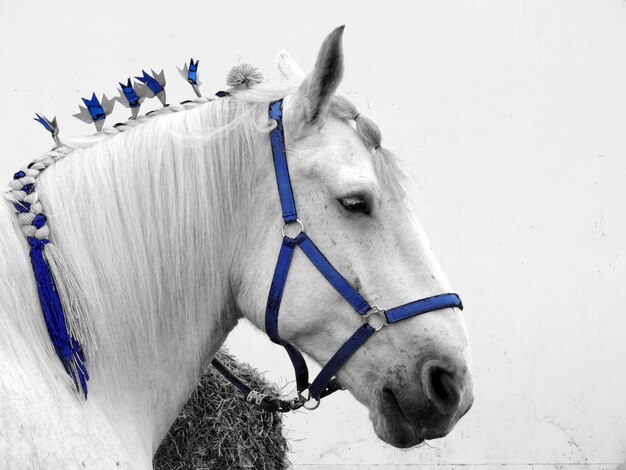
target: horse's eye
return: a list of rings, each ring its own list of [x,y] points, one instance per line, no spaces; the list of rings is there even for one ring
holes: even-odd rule
[[[371,215],[371,209],[365,197],[361,196],[348,196],[350,197],[340,198],[339,201],[343,207],[347,210],[351,212],[360,213],[367,215]]]

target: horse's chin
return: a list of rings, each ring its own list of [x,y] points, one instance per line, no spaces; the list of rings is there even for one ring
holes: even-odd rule
[[[432,418],[436,416],[431,408],[427,406],[418,414],[413,409],[413,420],[409,418],[403,408],[410,408],[409,404],[399,402],[395,394],[388,389],[384,389],[371,409],[370,416],[377,436],[385,442],[398,448],[410,448],[421,444],[426,440],[441,438],[447,435],[458,419],[445,418],[441,421],[434,423]]]
[[[424,442],[425,439],[419,436],[415,428],[404,414],[401,409],[397,401],[382,398],[377,405],[370,413],[370,417],[374,427],[375,432],[380,439],[393,446],[399,448],[408,448],[416,446]]]

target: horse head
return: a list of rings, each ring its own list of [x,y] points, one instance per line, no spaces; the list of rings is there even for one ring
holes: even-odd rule
[[[427,239],[403,193],[401,176],[395,156],[381,146],[381,135],[377,126],[344,97],[335,95],[343,74],[342,27],[333,31],[322,44],[313,71],[303,79],[296,92],[283,99],[283,120],[285,144],[291,182],[300,220],[306,227],[306,232],[343,277],[372,305],[390,307],[450,291],[450,286],[431,249]],[[447,434],[472,405],[472,382],[469,370],[469,348],[466,327],[459,308],[446,308],[416,316],[377,331],[337,372],[337,380],[368,408],[376,432],[381,439],[397,447],[409,447]],[[299,250],[295,251],[285,286],[278,325],[280,337],[307,353],[323,366],[362,323],[362,319]],[[269,165],[257,175],[256,202],[245,218],[245,233],[241,238],[233,266],[232,281],[236,304],[241,314],[263,329],[266,297],[280,244],[280,202],[273,170]],[[279,56],[279,69],[288,80],[295,80],[302,75],[298,66],[284,53]]]

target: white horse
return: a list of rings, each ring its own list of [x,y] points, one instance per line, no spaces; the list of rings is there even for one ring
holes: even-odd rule
[[[43,157],[48,167],[37,180],[35,189],[49,219],[50,237],[72,268],[88,301],[89,323],[98,345],[87,365],[91,376],[88,400],[73,390],[47,336],[26,243],[11,203],[0,205],[0,468],[151,468],[152,456],[209,362],[237,322],[244,317],[264,331],[264,309],[280,243],[280,208],[268,135],[275,122],[267,117],[268,102],[285,97],[283,118],[292,183],[299,211],[312,238],[334,265],[370,302],[390,306],[451,290],[412,211],[406,206],[396,159],[381,147],[379,129],[343,97],[334,96],[343,70],[341,46],[342,28],[336,29],[322,45],[315,68],[307,78],[285,53],[278,54],[278,67],[284,79],[248,86],[245,80],[222,99],[202,99],[171,107],[97,134],[86,144],[60,147]],[[393,446],[406,447],[446,435],[472,404],[468,338],[460,311],[451,308],[414,317],[377,333],[339,370],[338,379],[369,410],[376,435]],[[302,252],[295,253],[282,304],[279,333],[323,365],[362,322],[351,308],[308,261]]]

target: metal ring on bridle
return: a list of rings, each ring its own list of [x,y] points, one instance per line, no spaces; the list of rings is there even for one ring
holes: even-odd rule
[[[304,232],[304,226],[302,222],[298,219],[295,220],[295,221],[287,223],[288,222],[283,223],[282,227],[281,228],[281,232],[283,237],[287,236],[285,233],[285,227],[292,224],[296,223],[299,224],[300,228],[300,232]],[[296,237],[292,237],[290,238],[294,238]]]
[[[315,404],[313,405],[307,406],[307,403],[312,399],[310,399],[302,404],[302,407],[310,411],[318,408],[321,402],[322,401],[318,398],[313,398],[312,400],[315,400]]]
[[[298,397],[301,403],[301,406],[308,410],[314,410],[318,408],[320,404],[320,398],[312,398],[310,394],[310,390],[311,389],[307,388],[301,392],[298,392]],[[311,401],[311,400],[315,400],[316,403],[312,405],[307,406],[307,403]],[[306,391],[306,397],[302,394]]]
[[[366,313],[361,316],[362,322],[369,324],[375,331],[379,331],[385,326],[389,325],[387,318],[385,315],[385,309],[382,309],[376,305],[372,305]]]

